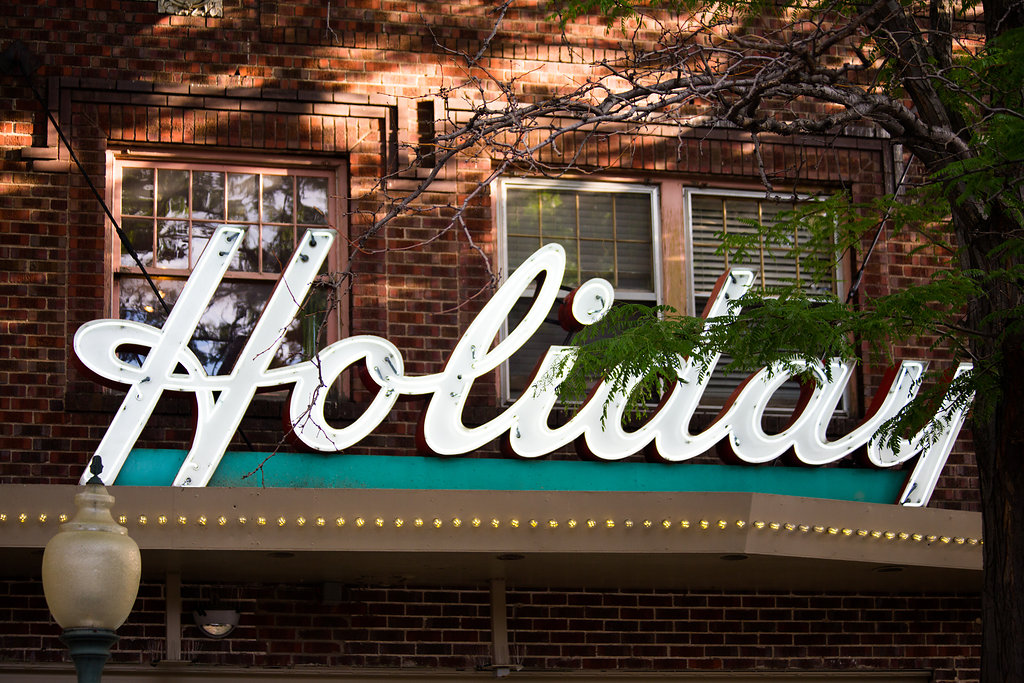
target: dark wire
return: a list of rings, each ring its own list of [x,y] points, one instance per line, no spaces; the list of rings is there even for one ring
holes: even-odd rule
[[[31,91],[46,113],[48,119],[53,126],[77,167],[80,173],[87,183],[115,230],[121,243],[138,266],[145,279],[155,294],[166,315],[170,315],[171,310],[143,264],[139,256],[132,246],[128,237],[110,211],[103,198],[80,162],[72,147],[52,113],[49,109],[44,99],[31,81],[29,75],[22,70]]]

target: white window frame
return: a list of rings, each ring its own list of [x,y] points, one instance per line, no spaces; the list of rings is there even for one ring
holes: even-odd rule
[[[649,302],[653,305],[661,305],[663,301],[662,281],[661,226],[661,189],[659,185],[622,181],[604,180],[600,181],[567,179],[509,178],[501,178],[496,181],[495,195],[497,227],[497,240],[501,271],[503,280],[509,276],[507,217],[507,192],[509,188],[546,189],[562,189],[580,192],[608,192],[646,194],[650,197],[651,209],[652,264],[653,292],[625,289],[615,289],[616,301],[639,302]],[[510,373],[508,360],[502,366],[500,376],[502,401],[508,402],[512,400],[509,379]],[[507,321],[503,324],[501,333],[503,337],[508,334]]]
[[[692,215],[692,197],[697,196],[709,196],[727,199],[738,199],[777,200],[796,203],[820,201],[816,196],[806,194],[772,193],[761,191],[742,190],[726,188],[707,188],[683,187],[683,211],[685,255],[687,285],[686,292],[686,304],[689,315],[700,316],[703,312],[697,309],[694,276],[694,259]],[[846,291],[845,270],[840,262],[836,268],[833,278],[834,287],[833,294],[840,296]],[[851,393],[849,385],[837,409],[837,414],[848,414],[851,403]],[[789,409],[770,406],[765,413],[772,414],[780,414],[787,413]],[[716,402],[707,406],[708,411],[721,408]]]
[[[748,199],[802,203],[820,201],[817,197],[806,194],[773,193],[723,188],[705,188],[683,187],[683,217],[685,236],[685,255],[687,286],[686,306],[690,315],[697,316],[701,315],[701,311],[696,309],[696,295],[694,277],[694,261],[692,213],[692,198],[699,195],[717,197],[728,199]],[[844,268],[837,266],[834,278],[834,294],[839,295],[845,291]]]

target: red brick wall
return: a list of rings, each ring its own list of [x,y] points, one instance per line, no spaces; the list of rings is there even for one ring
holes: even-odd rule
[[[618,669],[652,671],[718,670],[777,671],[933,670],[935,683],[976,681],[980,633],[978,599],[969,595],[867,595],[859,594],[675,592],[670,591],[510,590],[507,597],[510,652],[513,662],[531,671]],[[474,669],[491,662],[489,596],[486,590],[455,588],[421,588],[345,587],[338,602],[325,601],[322,586],[188,585],[183,585],[182,656],[201,664],[233,666],[460,668]],[[56,639],[59,629],[50,619],[37,582],[0,582],[0,621],[15,620],[22,632],[5,636],[1,661],[66,661],[66,649]],[[110,663],[150,664],[164,656],[164,598],[160,584],[144,584],[129,622],[123,626]],[[215,597],[242,612],[239,628],[223,641],[201,638],[191,620],[191,610]]]
[[[113,146],[326,156],[348,165],[350,238],[355,239],[391,198],[414,186],[415,171],[382,187],[376,183],[382,170],[405,164],[417,142],[416,102],[464,76],[435,43],[474,53],[491,27],[494,3],[359,1],[326,4],[284,0],[226,0],[223,20],[156,15],[153,0],[93,0],[87,3],[42,0],[5,3],[0,11],[4,40],[17,35],[44,64],[33,79],[101,194],[107,190],[105,153]],[[514,658],[529,669],[935,669],[937,681],[977,679],[977,596],[551,591],[511,591],[508,622]],[[23,81],[0,74],[0,326],[0,484],[75,482],[120,402],[121,394],[100,389],[69,364],[68,345],[83,322],[106,315],[108,233],[101,209]],[[350,587],[342,602],[325,604],[318,586],[183,586],[185,610],[214,595],[240,606],[244,619],[237,635],[224,641],[198,640],[193,626],[183,628],[185,656],[200,662],[225,665],[474,667],[489,660],[488,599],[484,590]],[[419,248],[447,225],[449,212],[438,209],[403,217],[367,241],[349,245],[352,279],[348,333],[383,335],[401,348],[410,373],[436,372],[487,296],[475,296],[489,280],[484,264],[457,229]],[[584,150],[585,165],[616,158],[618,177],[758,187],[757,174],[740,138],[720,132],[696,131],[682,138],[652,136],[624,150],[599,147]],[[553,39],[543,12],[529,9],[511,15],[485,65],[504,76],[521,75],[524,96],[543,94],[569,76],[585,76],[588,61],[611,54],[616,39],[595,22],[571,28],[575,52]],[[764,141],[765,155],[780,186],[812,190],[849,189],[856,198],[870,198],[884,187],[887,145],[872,137],[850,136],[834,140]],[[58,661],[65,657],[35,578],[0,582],[0,662]],[[112,661],[148,663],[164,651],[163,587],[147,583]],[[933,263],[900,238],[885,240],[868,265],[864,297],[919,283]],[[933,506],[977,508],[976,478],[967,441],[962,441],[934,495]],[[140,446],[183,448],[192,435],[188,400],[168,396],[140,440]],[[410,454],[420,402],[400,403],[388,422],[355,450],[371,453]],[[485,155],[456,161],[424,202],[456,205],[492,168]],[[256,449],[270,450],[281,445],[280,401],[260,397],[241,427]],[[490,198],[484,192],[466,214],[469,233],[488,256],[497,252]],[[469,421],[486,419],[497,410],[497,379],[477,388]],[[367,396],[359,392],[332,409],[339,420],[360,414]],[[896,354],[904,359],[933,357],[926,344],[910,343]],[[867,369],[867,390],[877,384],[878,368]],[[450,115],[464,116],[452,98]],[[232,448],[249,448],[239,436]]]
[[[1,14],[10,35],[18,35],[44,65],[33,79],[101,193],[106,191],[105,151],[112,146],[156,145],[161,149],[325,155],[349,164],[351,238],[357,237],[388,201],[417,182],[414,171],[388,183],[386,191],[376,183],[382,169],[405,165],[417,140],[416,102],[461,78],[456,61],[434,42],[472,53],[491,29],[492,7],[486,4],[376,0],[327,6],[291,1],[227,0],[223,20],[155,15],[153,2],[96,2],[87,8],[59,2],[9,3]],[[102,212],[23,81],[3,76],[0,183],[0,351],[5,361],[0,370],[0,418],[10,428],[0,444],[0,482],[65,482],[74,480],[119,402],[116,394],[98,389],[68,365],[68,345],[79,324],[108,314],[103,303],[108,280],[103,265],[108,240]],[[386,336],[402,350],[409,373],[436,372],[487,296],[475,296],[489,280],[485,264],[457,229],[433,240],[451,212],[439,209],[403,217],[351,251],[350,333]],[[741,139],[721,131],[698,131],[684,138],[651,136],[622,150],[599,145],[581,155],[584,166],[615,158],[619,176],[758,187],[756,168]],[[566,77],[585,75],[588,60],[608,55],[617,38],[594,22],[569,28],[576,52],[553,40],[543,12],[528,8],[511,14],[485,63],[503,77],[518,73],[525,93],[545,92]],[[856,198],[871,197],[885,187],[887,144],[876,138],[851,136],[837,139],[763,140],[764,155],[779,186],[816,190],[849,189]],[[920,282],[933,262],[902,238],[886,240],[870,260],[862,296],[871,297]],[[385,426],[357,448],[368,453],[409,453],[421,402],[400,403]],[[936,506],[976,507],[976,482],[968,447],[954,455],[934,498]],[[459,159],[423,203],[456,204],[490,171],[484,156]],[[191,424],[180,402],[169,400],[141,442],[148,446],[185,447]],[[250,442],[267,451],[281,445],[278,409],[273,401],[254,410],[243,427]],[[493,259],[497,245],[489,198],[485,192],[467,212],[467,226],[475,242]],[[482,421],[495,413],[497,376],[479,382],[467,422]],[[936,354],[923,340],[897,350],[898,358],[929,358]],[[358,415],[367,396],[359,390],[335,411],[339,417]],[[867,368],[864,388],[870,397],[881,368]],[[451,116],[461,117],[457,98],[448,101]],[[568,159],[575,142],[567,139],[559,151]]]

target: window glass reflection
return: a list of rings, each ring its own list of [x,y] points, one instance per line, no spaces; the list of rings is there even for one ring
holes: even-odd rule
[[[188,345],[209,375],[226,374],[235,366],[274,288],[274,282],[224,281],[218,288],[210,304],[204,313]],[[282,342],[271,363],[271,368],[308,360],[325,342],[324,323],[329,305],[326,290],[314,287],[291,324],[286,328]],[[156,327],[162,326],[166,316],[155,294],[142,277],[125,277],[119,283],[119,312],[122,319],[135,321]],[[157,278],[155,282],[166,303],[172,308],[184,285],[185,280]],[[128,362],[141,365],[146,353],[122,349],[118,355]],[[268,349],[250,349],[255,358]]]
[[[153,216],[154,186],[154,170],[146,168],[124,168],[122,176],[122,186],[121,209],[122,215]]]
[[[153,244],[153,221],[148,219],[125,218],[120,226],[127,236],[130,244],[140,258],[144,266],[152,266]],[[122,244],[120,264],[125,267],[133,267],[137,265],[124,244]]]
[[[227,203],[228,213],[228,220],[255,222],[258,220],[258,201],[257,176],[253,174],[227,173],[228,197]]]
[[[187,217],[189,213],[189,180],[190,172],[186,170],[159,169],[157,179],[157,215],[164,217]]]
[[[197,219],[224,219],[224,199],[225,195],[224,180],[224,173],[219,171],[195,171],[193,175],[193,187],[192,191],[193,203],[193,217]]]
[[[328,179],[321,177],[303,177],[297,179],[299,200],[297,221],[302,224],[317,225],[324,225],[328,223],[327,217],[328,207]]]
[[[292,219],[294,194],[292,177],[264,175],[262,183],[263,199],[263,221],[274,223],[292,223]]]
[[[158,220],[157,225],[157,266],[164,268],[187,268],[189,264],[189,233],[187,221],[171,220]]]

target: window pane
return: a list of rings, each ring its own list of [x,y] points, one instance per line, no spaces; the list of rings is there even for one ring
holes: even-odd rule
[[[615,243],[609,240],[583,240],[580,247],[583,266],[582,279],[584,280],[595,277],[607,279],[614,284],[615,276]]]
[[[224,219],[224,173],[217,171],[195,171],[193,175],[193,217],[197,219]]]
[[[505,209],[508,265],[511,272],[541,245],[556,243],[566,251],[566,269],[562,285],[574,287],[591,278],[601,277],[610,281],[615,287],[630,291],[634,299],[655,302],[652,194],[644,190],[609,191],[581,184],[567,183],[563,186],[548,188],[519,186],[510,182],[505,191],[506,205]],[[509,361],[509,383],[513,397],[524,387],[534,364],[551,344],[563,344],[566,334],[559,325],[545,323],[534,338]],[[508,319],[510,330],[528,308],[530,302],[524,296]]]
[[[579,216],[581,238],[609,239],[615,239],[615,199],[612,195],[605,193],[587,193],[581,198]],[[651,231],[649,222],[646,230]]]
[[[613,285],[618,288],[648,291],[654,291],[652,255],[650,244],[619,242],[617,249],[617,262],[618,276]]]
[[[523,189],[509,188],[507,192],[507,205],[506,209],[507,219],[507,232],[509,236],[518,235],[539,236],[539,200],[536,192]]]
[[[267,173],[209,169],[192,171],[152,164],[149,168],[120,168],[122,227],[146,265],[164,269],[158,283],[172,302],[185,284],[187,271],[196,265],[215,231],[225,225],[238,226],[244,233],[228,271],[190,344],[208,372],[222,372],[231,368],[276,284],[272,279],[257,280],[239,277],[242,273],[280,273],[294,250],[296,214],[307,225],[328,225],[330,178],[323,175],[287,176],[272,168]],[[322,290],[309,300],[287,332],[273,364],[309,357],[314,349],[323,347],[327,297]],[[115,272],[121,316],[159,326],[167,318],[155,294],[140,275]],[[137,268],[124,248],[118,264],[126,268]],[[284,225],[264,225],[267,219]]]
[[[252,174],[227,173],[228,195],[228,220],[234,220],[252,222],[258,221],[259,216],[258,205],[257,176]]]
[[[275,223],[293,223],[293,183],[292,178],[284,176],[275,176],[265,175],[262,180],[263,202],[263,221]]]
[[[121,210],[122,215],[152,216],[154,209],[153,205],[154,197],[154,169],[142,168],[124,168],[122,175],[122,187]]]
[[[273,290],[274,283],[226,281],[219,286],[210,305],[204,313],[190,342],[189,346],[208,374],[226,374],[234,367]],[[316,349],[324,346],[324,320],[327,309],[327,297],[323,290],[314,289],[293,322],[287,329],[281,346],[271,363],[272,367],[308,359]],[[121,318],[160,327],[166,319],[166,314],[149,284],[142,277],[125,277],[119,281],[119,312]],[[172,309],[185,283],[184,279],[156,278],[155,282],[165,301]],[[120,358],[140,365],[146,354],[127,351],[119,353]]]
[[[294,245],[293,238],[293,229],[289,226],[263,226],[263,236],[262,245],[263,273],[277,273],[282,272],[293,250]]]
[[[153,253],[153,233],[154,225],[152,220],[145,219],[124,218],[121,227],[127,236],[132,247],[140,258],[144,266],[151,266]],[[122,242],[120,265],[127,267],[137,267],[137,265]]]
[[[193,269],[197,264],[209,241],[218,226],[217,224],[201,223],[196,223],[193,227],[191,239],[191,260],[190,265]]]
[[[328,225],[328,179],[321,177],[303,177],[297,179],[299,198],[298,223],[310,225]]]
[[[575,238],[577,234],[577,216],[576,193],[565,191],[541,191],[539,195],[540,203],[540,220],[539,229],[541,238],[545,242],[555,241],[559,238]]]
[[[248,226],[245,231],[242,243],[230,267],[232,270],[248,272],[259,272],[259,229],[255,226]]]
[[[120,280],[119,285],[119,316],[123,319],[144,323],[157,327],[162,326],[166,316],[156,294],[145,280],[140,277],[127,277]],[[183,285],[183,281],[155,278],[155,283],[165,302],[170,306],[176,301]]]
[[[179,170],[159,169],[157,179],[157,215],[163,217],[186,218],[189,214],[189,171]]]
[[[187,221],[159,220],[157,224],[157,266],[165,268],[189,268],[189,233]]]

